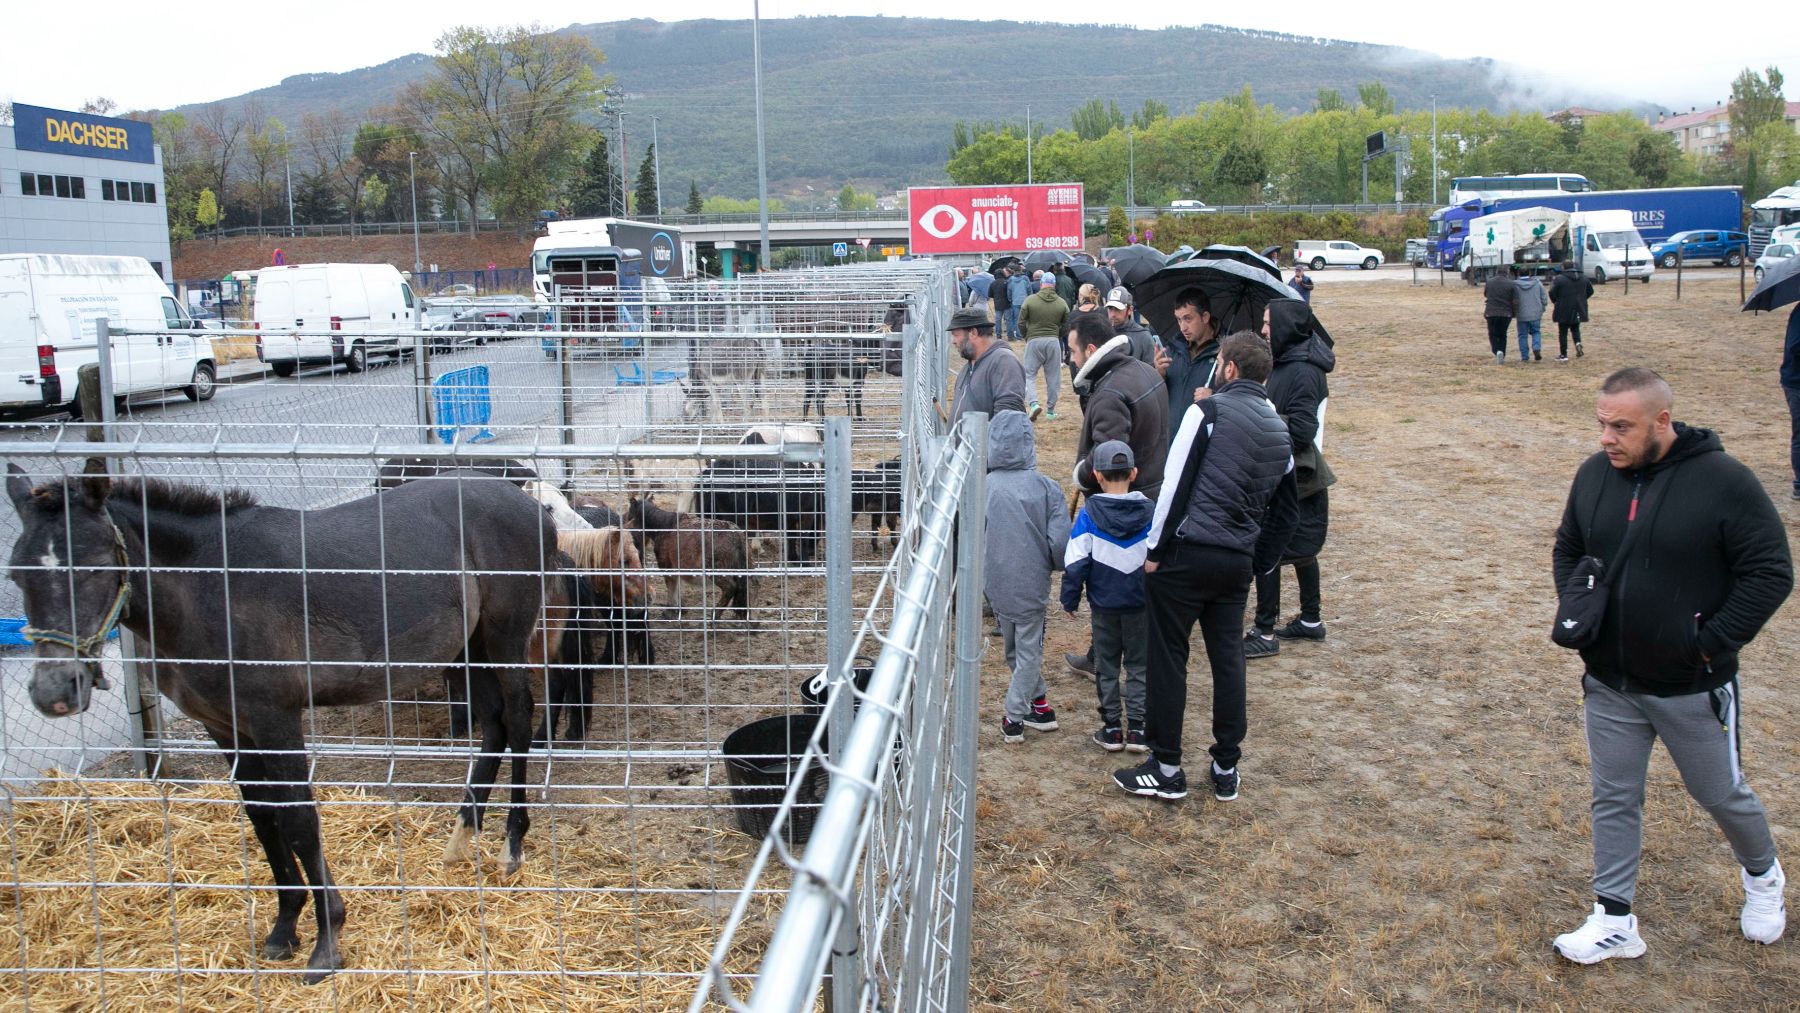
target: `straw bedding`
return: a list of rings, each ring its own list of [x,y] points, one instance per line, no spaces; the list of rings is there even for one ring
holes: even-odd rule
[[[276,909],[269,870],[231,787],[56,779],[39,784],[37,797],[15,800],[6,829],[8,864],[0,873],[0,965],[0,1009],[69,1010],[297,1010],[330,1009],[660,1010],[686,1008],[755,845],[747,838],[694,825],[678,811],[625,815],[620,809],[536,811],[523,871],[503,879],[496,863],[504,834],[496,818],[479,841],[484,862],[445,867],[440,860],[454,810],[441,806],[401,805],[386,796],[326,788],[319,791],[327,857],[349,910],[341,947],[347,970],[314,987],[299,980],[315,933],[311,903],[300,917],[301,951],[289,961],[265,962],[259,951]],[[729,970],[753,972],[761,928],[780,897],[759,896]],[[651,860],[633,845],[647,832],[659,839]],[[86,970],[21,974],[20,967]]]

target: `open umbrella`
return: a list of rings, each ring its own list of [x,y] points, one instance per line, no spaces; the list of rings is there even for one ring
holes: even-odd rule
[[[1071,254],[1070,261],[1074,263],[1086,264],[1092,266],[1096,265],[1096,261],[1093,255],[1083,251]]]
[[[1029,254],[1024,258],[1022,265],[1026,271],[1044,270],[1050,268],[1054,265],[1069,263],[1071,259],[1068,253],[1055,250],[1041,250]]]
[[[1135,303],[1156,334],[1167,335],[1175,331],[1174,309],[1178,295],[1188,288],[1198,288],[1206,297],[1219,334],[1224,335],[1240,329],[1260,329],[1263,311],[1269,301],[1276,298],[1299,298],[1293,290],[1261,267],[1227,259],[1192,259],[1163,269],[1134,288]]]
[[[1281,270],[1276,264],[1265,256],[1242,246],[1215,244],[1196,251],[1191,259],[1200,260],[1230,260],[1263,269],[1278,281],[1282,278]]]
[[[1771,311],[1781,306],[1800,301],[1800,256],[1788,258],[1768,269],[1742,308],[1743,311]]]
[[[1098,267],[1079,263],[1071,263],[1064,268],[1076,281],[1078,285],[1089,284],[1094,285],[1104,300],[1105,293],[1112,287],[1112,280],[1105,272]]]
[[[1161,251],[1144,244],[1133,245],[1103,250],[1102,255],[1112,260],[1114,269],[1123,285],[1133,287],[1165,266],[1167,258]]]
[[[1012,264],[1016,264],[1020,262],[1020,258],[1014,255],[1007,255],[995,259],[989,265],[987,269],[988,273],[998,276],[1001,270],[1005,267]]]

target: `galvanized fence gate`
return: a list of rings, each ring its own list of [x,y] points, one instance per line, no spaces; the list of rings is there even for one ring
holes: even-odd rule
[[[176,407],[132,403],[95,425],[16,426],[0,432],[0,456],[18,467],[0,534],[16,548],[0,614],[27,617],[37,648],[0,653],[0,783],[6,790],[0,1004],[15,1008],[292,1009],[323,1007],[677,1009],[747,992],[758,1009],[804,1009],[824,972],[839,1008],[955,1008],[965,981],[974,739],[973,659],[944,605],[979,585],[969,534],[979,535],[980,437],[940,434],[954,283],[948,272],[914,264],[831,269],[676,289],[630,326],[594,326],[591,291],[559,307],[551,328],[413,332],[365,371],[224,388],[212,402]],[[464,826],[469,791],[493,795],[479,834]],[[345,347],[394,337],[337,332]],[[121,345],[168,336],[108,332]]]

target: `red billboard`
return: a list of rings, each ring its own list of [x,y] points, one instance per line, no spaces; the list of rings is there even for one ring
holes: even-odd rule
[[[1084,244],[1084,195],[1082,183],[1059,183],[1055,184],[917,188],[909,189],[910,251],[915,254],[981,253],[992,254],[1042,250],[1079,250]]]

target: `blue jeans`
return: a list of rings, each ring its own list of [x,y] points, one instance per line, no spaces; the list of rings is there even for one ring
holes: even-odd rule
[[[1015,305],[1008,308],[1005,312],[1005,337],[1012,338],[1018,337],[1019,333],[1018,321],[1020,309]]]
[[[1517,319],[1516,324],[1519,350],[1521,361],[1530,358],[1530,352],[1541,351],[1541,320],[1535,320]]]

